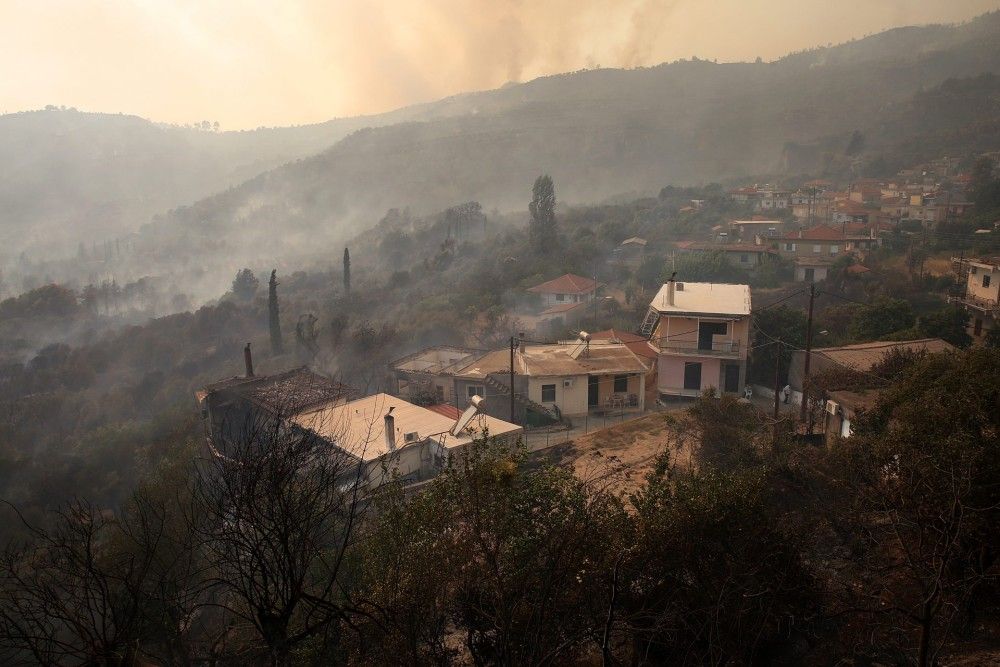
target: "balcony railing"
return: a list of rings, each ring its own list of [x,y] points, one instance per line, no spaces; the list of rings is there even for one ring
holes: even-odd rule
[[[948,303],[958,303],[986,313],[987,312],[998,310],[998,302],[969,295],[952,295],[947,298]]]
[[[736,341],[725,341],[713,342],[710,346],[701,344],[697,341],[677,341],[661,339],[659,343],[660,353],[699,356],[713,356],[738,357],[740,353],[740,343]]]

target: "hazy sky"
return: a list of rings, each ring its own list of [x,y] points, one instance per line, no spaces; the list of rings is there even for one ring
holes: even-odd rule
[[[224,129],[316,122],[337,116],[376,112],[452,94],[584,67],[649,65],[692,56],[721,60],[773,59],[790,51],[849,39],[898,25],[961,21],[1000,6],[998,0],[135,0],[0,0],[0,113],[57,104],[93,111],[121,111],[167,122],[220,121]]]

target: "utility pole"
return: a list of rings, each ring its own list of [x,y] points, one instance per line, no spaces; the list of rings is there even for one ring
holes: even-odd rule
[[[807,406],[808,401],[807,396],[807,392],[809,379],[812,337],[813,312],[815,292],[815,284],[810,284],[810,294],[807,324],[806,345],[804,361],[802,395],[802,399],[800,407],[800,421],[804,422],[806,418]]]
[[[514,381],[515,373],[514,365],[515,349],[517,343],[513,334],[510,338],[510,418],[510,422],[516,424],[515,417]]]
[[[782,349],[782,343],[780,340],[776,342],[777,347],[774,378],[774,405],[773,416],[774,420],[773,431],[773,447],[776,447],[778,438],[779,403],[780,383],[780,368]]]

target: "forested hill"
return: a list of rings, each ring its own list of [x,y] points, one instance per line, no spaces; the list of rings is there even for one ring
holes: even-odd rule
[[[111,237],[133,232],[157,213],[194,202],[285,163],[320,152],[359,128],[424,118],[433,111],[424,105],[373,116],[337,119],[318,124],[284,128],[261,128],[250,131],[217,131],[210,122],[205,129],[163,125],[130,115],[80,112],[74,109],[51,107],[41,110],[0,115],[0,239],[0,258],[26,251],[33,257],[45,257],[76,250],[77,244],[101,243]]]
[[[971,77],[984,72],[1000,72],[1000,13],[991,13],[964,25],[897,29],[843,45],[790,55],[776,62],[718,64],[698,59],[636,70],[591,70],[549,77],[488,92],[464,95],[432,105],[444,118],[357,131],[323,153],[266,173],[234,189],[163,218],[148,232],[162,245],[175,238],[191,249],[208,239],[239,256],[247,248],[295,251],[346,236],[377,220],[386,209],[407,206],[420,213],[474,198],[486,208],[522,208],[533,178],[544,171],[553,175],[561,200],[592,202],[621,192],[654,191],[666,183],[687,184],[780,170],[787,145],[847,142],[855,129],[875,134],[882,120],[913,102],[914,96],[952,77]]]
[[[166,261],[176,252],[204,254],[223,249],[236,264],[262,253],[289,258],[306,249],[318,252],[374,223],[389,207],[409,207],[418,212],[434,211],[465,200],[479,200],[486,208],[522,208],[530,183],[541,171],[553,174],[561,200],[591,202],[622,192],[656,191],[666,183],[686,184],[775,171],[787,165],[788,146],[806,147],[798,155],[834,150],[859,128],[874,139],[884,118],[946,79],[1000,71],[1000,13],[991,13],[964,25],[902,28],[845,44],[791,55],[775,62],[717,64],[699,59],[634,70],[593,70],[548,77],[487,92],[464,94],[378,116],[333,121],[311,126],[220,133],[157,125],[134,117],[52,110],[0,116],[0,253],[8,258],[25,247],[40,255],[57,243],[62,253],[133,230],[161,213],[144,234],[151,250]],[[798,160],[793,167],[801,171],[816,163]]]

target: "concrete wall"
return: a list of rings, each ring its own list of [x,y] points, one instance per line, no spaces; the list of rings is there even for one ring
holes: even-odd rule
[[[795,268],[794,277],[795,281],[802,282],[806,281],[806,268],[813,268],[814,272],[813,278],[813,282],[815,282],[826,279],[829,270],[829,266],[808,267],[796,266]]]
[[[587,375],[579,375],[577,376],[553,377],[530,377],[528,384],[528,395],[530,399],[551,409],[557,406],[564,415],[582,415],[588,412],[587,398],[588,394]],[[555,384],[556,394],[554,402],[542,401],[542,385]],[[572,380],[572,386],[568,387],[563,386],[563,380]]]
[[[725,384],[725,366],[738,364],[740,368],[737,393],[742,392],[746,381],[746,364],[743,360],[691,355],[661,355],[658,364],[658,376],[657,389],[659,393],[671,395],[692,395],[714,387],[718,394],[722,394]],[[684,389],[684,371],[686,363],[701,363],[701,386],[696,390],[690,390]]]
[[[668,345],[672,342],[683,344],[698,342],[698,331],[700,322],[725,322],[716,318],[674,317],[663,315],[652,338],[661,346]],[[739,344],[739,359],[746,359],[749,340],[749,318],[744,318],[739,320],[727,322],[727,334],[713,335],[713,343],[719,343],[732,341]]]
[[[996,302],[1000,293],[1000,271],[992,271],[981,266],[970,265],[970,270],[967,282],[967,295],[977,298]],[[990,276],[990,285],[987,287],[983,287],[983,278],[984,274]],[[974,267],[976,274],[971,272]]]

